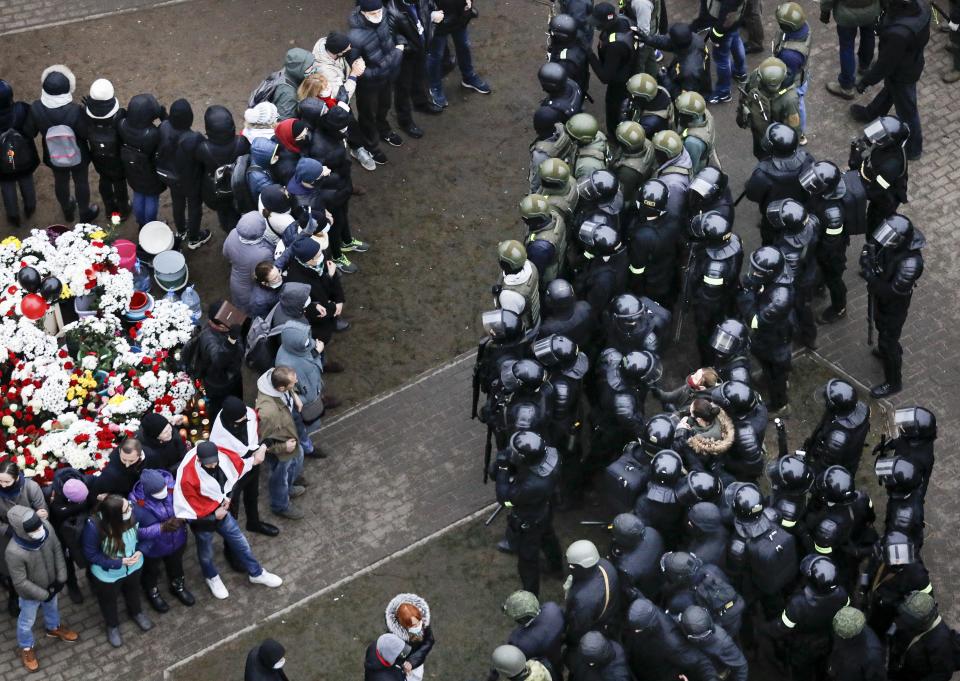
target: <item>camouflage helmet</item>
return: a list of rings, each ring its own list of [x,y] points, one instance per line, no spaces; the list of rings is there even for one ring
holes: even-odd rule
[[[656,95],[658,89],[657,82],[654,77],[646,73],[639,73],[631,77],[627,82],[627,89],[630,95],[640,98],[648,102],[652,100]]]
[[[761,62],[757,69],[760,81],[763,86],[770,90],[778,90],[788,75],[788,69],[783,61],[775,57],[768,57]]]
[[[680,155],[683,150],[683,143],[681,138],[678,133],[672,130],[663,130],[656,133],[653,137],[652,142],[655,150],[662,153],[666,158],[671,159]]]
[[[527,255],[526,250],[520,242],[515,240],[508,240],[500,242],[498,246],[498,259],[502,262],[507,264],[518,270],[523,267],[527,259]]]
[[[912,591],[898,607],[898,613],[921,623],[928,623],[934,619],[938,614],[938,608],[936,602],[931,594],[923,591]]]
[[[571,175],[571,170],[569,165],[564,160],[557,158],[549,158],[539,163],[539,172],[542,183],[548,185],[566,185]]]
[[[806,20],[805,12],[799,4],[795,2],[786,2],[778,6],[776,10],[776,20],[782,29],[786,32],[791,32],[799,30],[805,24]]]
[[[706,107],[706,103],[702,95],[694,91],[684,91],[676,98],[676,108],[679,113],[692,117],[705,115]]]
[[[615,133],[616,138],[626,151],[631,152],[636,152],[643,148],[646,139],[646,135],[644,129],[639,123],[632,121],[623,121],[617,127]]]
[[[525,219],[538,218],[550,218],[550,207],[546,197],[540,194],[531,194],[526,196],[521,200],[519,205],[521,218]]]
[[[853,607],[847,606],[840,609],[834,616],[832,622],[832,628],[835,635],[842,639],[850,639],[860,634],[865,625],[865,616],[863,612]]]
[[[537,616],[540,611],[540,605],[537,596],[531,592],[523,590],[519,590],[512,593],[506,600],[503,605],[503,609],[507,616],[516,621],[525,618],[532,618]]]
[[[578,113],[573,116],[567,121],[565,125],[567,133],[577,141],[581,143],[587,143],[593,141],[599,131],[599,125],[596,118],[590,114],[586,113]]]

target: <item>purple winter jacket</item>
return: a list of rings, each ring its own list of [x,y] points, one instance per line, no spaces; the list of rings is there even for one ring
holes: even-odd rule
[[[186,543],[187,535],[186,523],[174,532],[164,532],[160,526],[163,521],[174,517],[173,502],[174,477],[164,469],[160,471],[167,483],[168,493],[166,499],[160,500],[144,493],[142,483],[138,480],[129,496],[135,518],[139,524],[137,532],[137,548],[147,558],[158,558],[170,555],[181,548]]]

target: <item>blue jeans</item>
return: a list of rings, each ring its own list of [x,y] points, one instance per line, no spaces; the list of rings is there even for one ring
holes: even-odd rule
[[[442,90],[442,65],[447,46],[447,35],[433,35],[427,53],[426,64],[429,87],[435,90]],[[459,68],[464,80],[476,75],[473,64],[468,29],[465,27],[448,35],[452,38]]]
[[[139,226],[142,227],[146,224],[157,219],[159,204],[159,195],[150,195],[144,194],[134,191],[133,196],[132,206],[135,217]]]
[[[33,647],[35,643],[32,629],[37,617],[37,611],[42,610],[46,630],[53,630],[60,627],[60,619],[57,602],[59,596],[55,596],[49,602],[30,600],[19,598],[20,613],[17,622],[17,641],[19,646],[24,649]]]
[[[712,53],[716,67],[717,81],[714,95],[729,95],[731,91],[731,56],[733,63],[733,71],[738,75],[746,74],[745,49],[738,30],[730,29],[723,37],[719,43],[714,45]]]
[[[838,77],[839,84],[845,88],[852,88],[855,84],[857,60],[861,68],[866,68],[873,60],[876,36],[872,25],[842,27],[838,25],[836,30],[838,35],[839,47],[840,73]],[[860,35],[860,43],[855,55],[855,46],[858,31]]]
[[[271,472],[268,483],[271,511],[280,512],[287,510],[290,504],[289,495],[290,488],[303,471],[303,451],[301,450],[297,455],[285,461],[281,461],[274,454],[268,454],[267,459]]]
[[[314,445],[311,439],[304,421],[300,413],[296,411],[293,415],[298,434],[298,438],[303,454],[307,455],[312,453],[314,450]]]
[[[219,574],[213,562],[213,536],[214,532],[220,535],[231,552],[235,556],[244,564],[250,576],[257,577],[262,573],[263,569],[252,553],[251,547],[236,521],[231,514],[227,513],[225,517],[217,523],[214,531],[195,531],[198,557],[203,575],[206,580],[215,577]]]
[[[800,119],[800,127],[801,133],[805,133],[807,119],[805,103],[805,94],[807,93],[809,85],[809,73],[806,79],[797,88],[799,113]]]

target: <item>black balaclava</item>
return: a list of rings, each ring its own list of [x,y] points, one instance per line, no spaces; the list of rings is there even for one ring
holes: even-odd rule
[[[247,409],[244,403],[238,398],[231,395],[224,399],[223,405],[220,414],[221,423],[226,430],[239,440],[249,446],[253,444],[247,441],[247,424],[245,420],[238,423],[238,420],[247,418]]]
[[[185,131],[191,128],[194,118],[193,112],[190,103],[185,99],[181,98],[176,100],[171,104],[168,117],[171,124],[175,129]]]

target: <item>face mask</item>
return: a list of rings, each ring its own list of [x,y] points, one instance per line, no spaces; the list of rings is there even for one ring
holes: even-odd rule
[[[29,537],[34,540],[39,540],[43,538],[46,534],[45,529],[41,527],[41,528],[35,531],[27,533]]]
[[[132,509],[128,509],[128,510],[124,512],[122,516],[123,520],[130,520],[132,516]]]
[[[423,630],[423,624],[422,622],[417,625],[413,627],[408,628],[408,632],[414,635],[418,636],[422,634]]]
[[[158,500],[164,500],[168,495],[168,488],[163,488],[163,489],[151,495],[154,498]]]
[[[271,289],[275,289],[280,288],[283,284],[283,280],[281,279],[274,283],[267,283],[267,287]]]
[[[285,658],[281,658],[273,667],[273,669],[281,669],[285,664]]]
[[[374,24],[380,24],[383,18],[383,10],[377,10],[373,12],[364,12],[362,13],[367,20]]]

